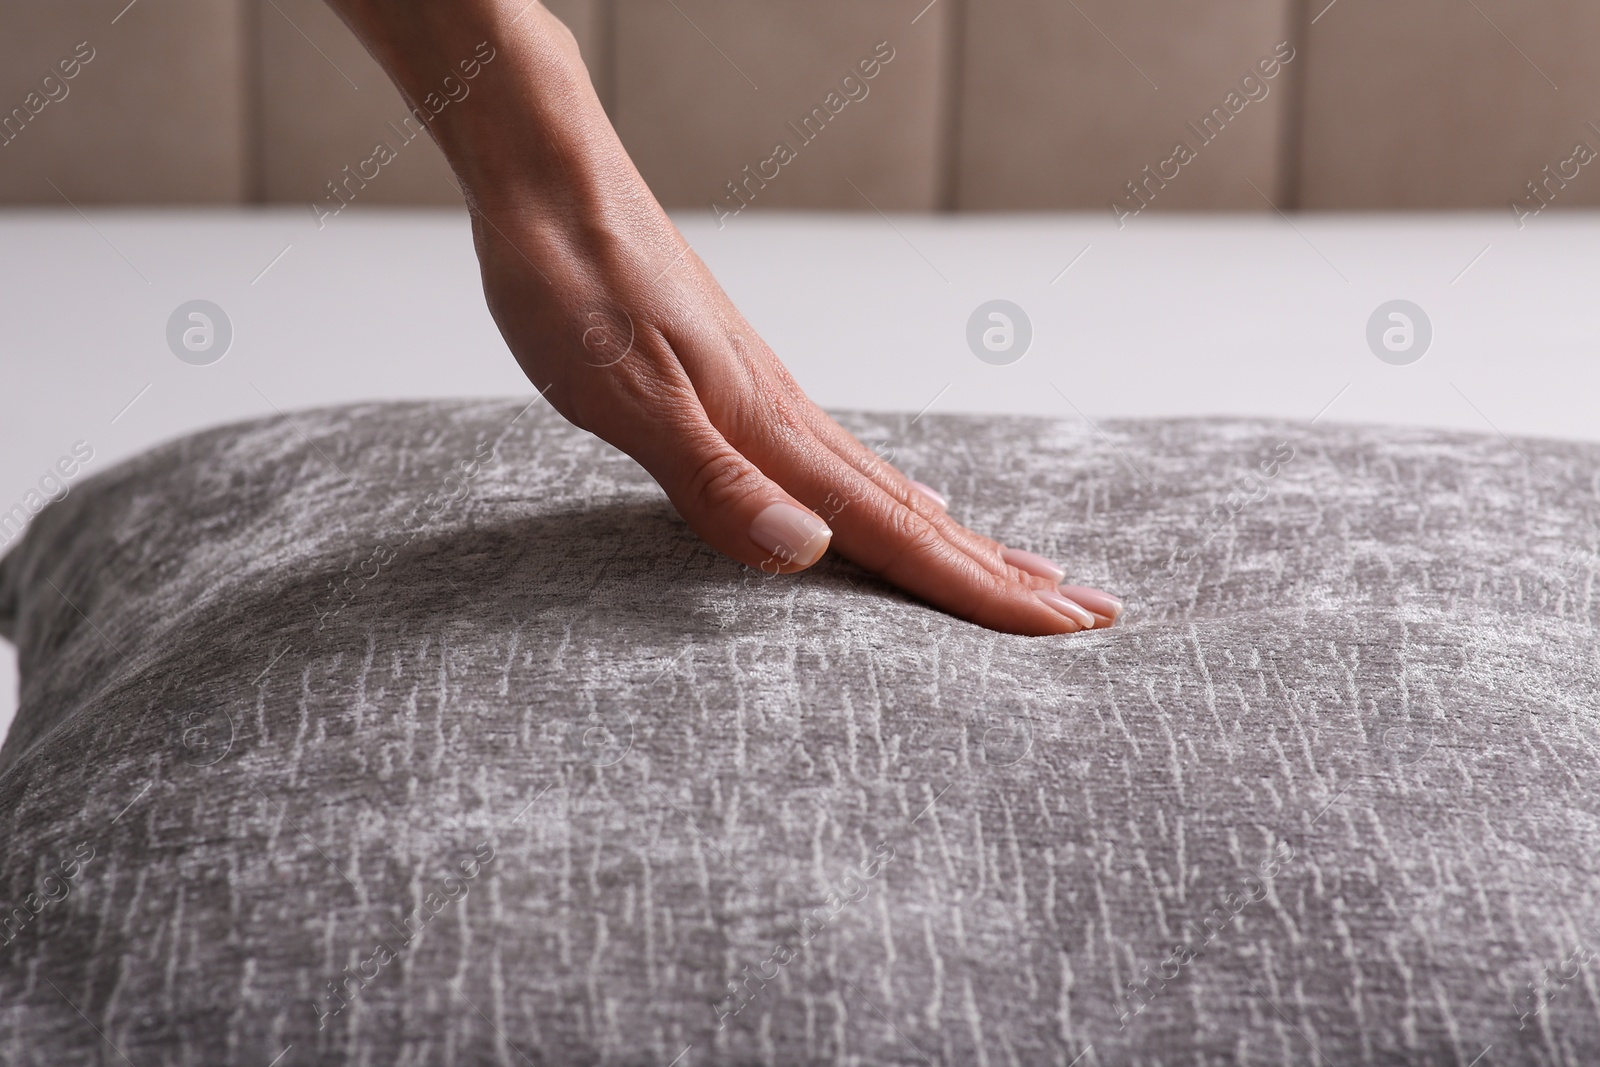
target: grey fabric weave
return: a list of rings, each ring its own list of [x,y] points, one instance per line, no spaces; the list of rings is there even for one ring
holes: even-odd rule
[[[221,429],[181,440],[75,486],[0,565],[0,617],[21,651],[23,705],[0,759],[0,1063],[9,1064],[872,1064],[1592,1064],[1600,1061],[1600,860],[1595,446],[1407,430],[1214,421],[1083,424],[1027,419],[853,416],[846,425],[951,498],[958,518],[1129,599],[1127,622],[1110,631],[1038,640],[994,634],[926,608],[836,558],[792,579],[745,570],[701,546],[633,463],[535,404],[489,402],[350,406]]]

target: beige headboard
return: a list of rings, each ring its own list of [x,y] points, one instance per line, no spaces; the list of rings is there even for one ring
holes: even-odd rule
[[[578,37],[600,93],[641,170],[666,204],[721,213],[774,206],[854,210],[1200,210],[1491,208],[1528,218],[1537,209],[1600,203],[1600,167],[1587,166],[1600,142],[1600,3],[1557,0],[1535,5],[1505,0],[1141,0],[550,0]],[[33,204],[317,202],[381,143],[394,152],[356,199],[371,204],[459,204],[448,170],[430,141],[403,138],[406,107],[356,41],[319,0],[10,0],[0,14],[0,203]]]

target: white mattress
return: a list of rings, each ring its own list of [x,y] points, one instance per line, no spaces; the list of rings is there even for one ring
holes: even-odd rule
[[[1600,283],[1600,214],[1546,214],[1519,231],[1509,213],[1453,216],[1139,217],[1120,229],[1106,216],[902,217],[744,214],[719,229],[708,212],[679,216],[683,232],[816,401],[837,408],[1033,413],[1075,418],[1215,414],[1420,424],[1501,433],[1600,439],[1598,321],[1588,312]],[[159,441],[216,423],[319,404],[369,398],[511,394],[529,391],[483,308],[465,215],[449,211],[348,211],[319,231],[310,211],[90,211],[0,212],[6,418],[0,429],[0,512],[8,509],[81,440],[94,450],[88,474]],[[209,367],[183,363],[167,348],[166,323],[176,306],[200,297],[222,306],[235,330],[229,354]],[[980,303],[1001,297],[1024,308],[1034,331],[1028,354],[1008,367],[981,362],[967,346],[967,320]],[[1406,298],[1427,312],[1434,336],[1425,357],[1407,367],[1381,362],[1366,343],[1367,321],[1380,303]],[[14,712],[15,668],[7,645],[0,657],[0,737]]]

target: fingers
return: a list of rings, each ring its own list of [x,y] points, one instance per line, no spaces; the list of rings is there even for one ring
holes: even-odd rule
[[[993,573],[1003,576],[1014,576],[1011,566],[1003,557],[1004,546],[965,527],[947,515],[948,502],[934,490],[910,479],[863,444],[801,394],[792,400],[813,433],[839,457],[854,465],[898,501],[929,519],[947,539]]]
[[[935,489],[909,478],[869,450],[801,394],[797,398],[806,411],[808,424],[842,459],[851,462],[907,506],[926,514],[950,541],[995,574],[1006,575],[1009,567],[1049,582],[1041,598],[1086,628],[1109,627],[1123,612],[1122,602],[1108,593],[1085,586],[1060,586],[1066,577],[1066,570],[1044,556],[1000,544],[945,517],[949,501]],[[786,384],[798,391],[785,372]]]
[[[1117,598],[1103,591],[1085,586],[1061,584],[1066,576],[1065,570],[1045,557],[1023,550],[1007,547],[1002,554],[1006,562],[1024,571],[1044,578],[1057,586],[1054,592],[1083,610],[1093,618],[1095,627],[1111,626],[1124,610],[1122,602]]]
[[[703,354],[683,361],[697,395],[706,401],[707,417],[742,454],[798,500],[821,514],[834,533],[833,547],[843,555],[894,584],[951,613],[996,630],[1027,635],[1072,633],[1095,626],[1094,615],[1052,589],[1054,584],[1007,565],[1000,557],[1000,546],[956,524],[937,503],[813,406],[763,344],[750,349],[735,331],[733,357],[720,366],[703,355],[713,337],[696,337],[705,324],[684,324],[667,339],[678,352]]]
[[[998,573],[975,558],[945,533],[950,520],[926,501],[912,508],[806,431],[791,424],[787,430],[755,431],[740,444],[746,455],[799,500],[819,511],[833,530],[835,550],[927,602],[988,628],[1028,635],[1062,634],[1093,627],[1093,614],[1053,590],[1049,582],[1003,567]]]
[[[1008,632],[1032,635],[1069,633],[1094,626],[1090,613],[1048,588],[1048,584],[1023,574],[995,572],[951,538],[940,523],[905,505],[837,459],[831,477],[845,483],[855,480],[848,505],[832,518],[840,552],[897,585],[939,607],[987,627]]]
[[[769,574],[792,573],[814,565],[828,550],[834,533],[825,522],[766,475],[722,436],[698,407],[688,411],[685,405],[679,405],[670,419],[643,423],[658,432],[641,435],[605,435],[645,466],[695,533],[711,546],[739,562]]]
[[[674,426],[674,447],[640,448],[634,455],[660,457],[645,464],[694,531],[715,548],[741,562],[770,574],[797,572],[816,563],[835,540],[844,555],[930,603],[989,628],[1028,635],[1069,633],[1111,624],[1122,606],[1103,593],[1087,605],[1022,567],[1019,574],[995,573],[950,540],[935,522],[908,507],[814,438],[807,442],[792,435],[764,439],[751,450],[760,465],[730,443],[703,417]],[[805,504],[813,502],[832,522],[826,522]],[[1098,591],[1082,590],[1081,595],[1093,597]]]
[[[1062,585],[1059,590],[1061,594],[1076,602],[1095,615],[1097,627],[1110,626],[1120,617],[1124,609],[1122,601],[1109,593],[1089,587],[1074,585]]]

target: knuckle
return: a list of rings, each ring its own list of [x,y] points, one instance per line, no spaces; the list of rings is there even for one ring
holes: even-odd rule
[[[765,412],[767,419],[767,427],[770,434],[787,442],[792,442],[808,436],[809,426],[803,411],[794,399],[779,391],[775,391],[765,399]]]
[[[730,502],[738,499],[759,484],[760,476],[753,466],[741,456],[728,451],[717,451],[698,461],[690,473],[686,489],[691,505],[700,509],[710,510],[725,506]]]
[[[918,513],[902,505],[897,505],[889,509],[887,519],[886,542],[892,549],[886,566],[893,566],[905,559],[934,559],[944,555],[949,546],[935,525]]]

